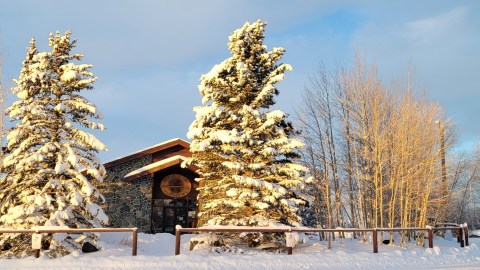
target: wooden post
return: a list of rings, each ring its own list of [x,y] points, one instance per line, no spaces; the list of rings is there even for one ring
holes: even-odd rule
[[[331,250],[331,233],[329,232],[326,233],[327,243],[327,249],[330,250]]]
[[[431,227],[429,227],[428,230],[428,236],[429,248],[433,248],[433,231]]]
[[[463,249],[464,245],[463,234],[463,229],[461,228],[459,228],[457,234],[458,232],[459,237],[460,247],[462,247]]]
[[[469,246],[469,240],[468,231],[468,227],[466,223],[463,227],[464,234],[465,238],[465,246]]]
[[[137,254],[137,244],[138,230],[137,228],[133,228],[132,245],[132,256],[136,256]]]
[[[176,229],[175,236],[176,239],[175,244],[175,255],[179,255],[180,253],[180,248],[181,232],[181,228],[183,228],[179,225],[176,225]]]
[[[295,244],[295,239],[290,229],[289,231],[285,232],[286,245],[287,249],[287,255],[292,255],[293,251],[293,247]]]
[[[443,196],[446,200],[447,196],[447,180],[446,163],[445,150],[446,152],[445,145],[445,132],[443,124],[438,120],[434,122],[438,125],[440,133],[440,137],[441,149],[440,148],[441,154],[441,162],[442,178],[442,182]]]
[[[372,235],[373,249],[373,253],[378,253],[378,247],[377,234],[377,230],[375,227],[372,231]]]
[[[40,253],[40,249],[42,248],[41,244],[42,240],[42,234],[40,234],[38,230],[36,232],[32,234],[32,250],[33,248],[35,258],[39,258]]]
[[[454,231],[457,237],[457,243],[460,243],[460,232],[459,234],[460,230],[456,229],[455,229],[451,231]]]

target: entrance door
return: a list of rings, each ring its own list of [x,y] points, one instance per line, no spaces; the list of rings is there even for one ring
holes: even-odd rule
[[[172,233],[176,232],[175,231],[175,227],[176,225],[180,225],[183,227],[187,227],[187,218],[188,218],[187,214],[188,212],[187,207],[175,207],[167,206],[165,207],[164,208],[164,212],[163,219],[165,223],[164,230],[162,231]]]
[[[192,227],[195,222],[196,201],[190,200],[180,200],[162,199],[158,199],[153,201],[152,216],[152,233],[162,232],[175,233],[175,226],[180,225],[183,227]]]

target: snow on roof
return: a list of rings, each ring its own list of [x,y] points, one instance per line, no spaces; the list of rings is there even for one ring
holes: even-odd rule
[[[118,157],[103,164],[107,168],[113,166],[113,164],[119,164],[124,162],[128,162],[129,160],[137,158],[148,154],[162,150],[172,146],[176,144],[184,146],[185,148],[189,148],[190,147],[190,143],[182,139],[178,138],[175,138],[168,140],[152,146],[145,148],[121,157]]]
[[[167,168],[175,165],[180,164],[188,158],[181,155],[176,155],[171,157],[170,157],[145,166],[131,172],[124,176],[124,180],[129,180],[141,177],[142,176]]]

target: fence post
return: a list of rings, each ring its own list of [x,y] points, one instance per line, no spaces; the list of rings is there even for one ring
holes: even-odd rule
[[[429,248],[433,248],[433,231],[431,226],[427,226],[428,230],[428,236]]]
[[[181,228],[183,228],[179,225],[176,225],[175,230],[176,228],[175,235],[176,240],[175,243],[175,255],[179,255],[180,253],[180,244],[181,232]]]
[[[133,233],[132,238],[132,256],[136,256],[137,254],[137,240],[138,234],[138,230],[135,226],[135,228],[133,228],[132,233]]]
[[[39,229],[38,231],[37,229],[35,233],[32,233],[32,247],[34,254],[35,258],[39,258],[40,254],[41,244],[42,238],[42,234],[39,233]]]
[[[292,255],[293,251],[294,241],[292,233],[290,228],[289,230],[285,232],[285,236],[287,249],[287,255]]]
[[[325,236],[326,234],[327,245],[327,249],[330,250],[331,250],[331,232],[326,232]]]
[[[468,226],[465,222],[465,224],[463,224],[463,229],[465,240],[465,246],[469,246],[469,241],[468,230]]]
[[[460,237],[459,232],[461,232],[457,229],[453,229],[452,232],[455,232],[455,234],[457,237],[457,243],[460,243]]]
[[[458,232],[457,232],[459,236],[460,247],[462,247],[463,249],[464,245],[463,232],[463,228],[460,227],[458,230]]]
[[[372,231],[373,236],[372,234],[373,249],[373,253],[378,253],[378,249],[377,232],[377,228],[374,228]]]

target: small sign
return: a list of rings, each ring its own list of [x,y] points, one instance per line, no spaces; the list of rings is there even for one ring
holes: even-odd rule
[[[41,249],[42,235],[42,234],[33,233],[32,236],[32,249]]]
[[[296,241],[294,240],[296,240],[293,234],[294,233],[288,232],[284,233],[286,234],[286,247],[294,247],[296,243],[295,243]]]

